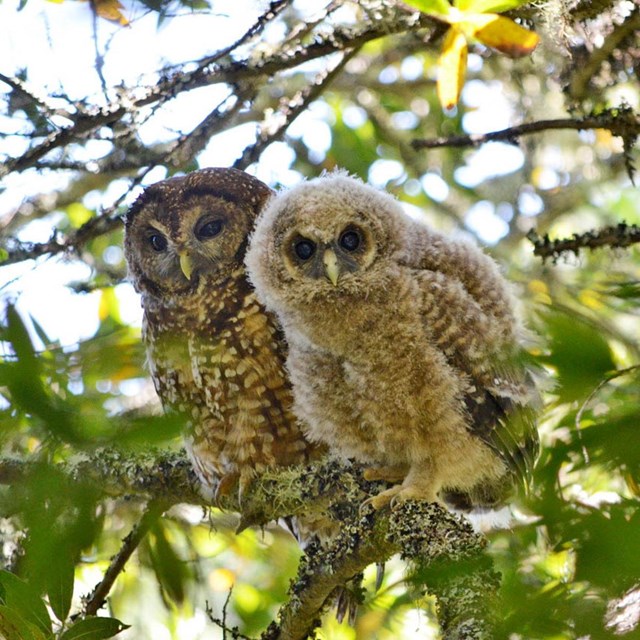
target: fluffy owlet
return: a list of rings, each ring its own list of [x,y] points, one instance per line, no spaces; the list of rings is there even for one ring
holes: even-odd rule
[[[239,170],[213,167],[163,181],[148,187],[127,212],[125,231],[125,252],[134,286],[141,293],[144,312],[143,331],[151,374],[165,409],[185,414],[187,422],[187,448],[204,487],[210,491],[219,477],[218,496],[228,491],[238,479],[241,494],[256,473],[273,466],[285,466],[308,461],[314,448],[305,441],[291,409],[292,395],[285,371],[285,346],[273,317],[264,311],[246,277],[244,263],[248,235],[259,211],[272,192],[264,183]]]
[[[408,217],[393,198],[339,172],[302,184],[272,199],[257,221],[245,262],[259,297],[279,318],[289,345],[288,366],[294,390],[294,410],[306,424],[309,439],[327,444],[335,455],[359,460],[370,466],[368,476],[386,479],[397,484],[369,500],[376,508],[405,499],[442,500],[462,509],[500,505],[518,480],[528,477],[539,444],[530,403],[536,394],[530,377],[520,358],[522,330],[515,316],[512,296],[496,264],[472,243],[449,238]]]

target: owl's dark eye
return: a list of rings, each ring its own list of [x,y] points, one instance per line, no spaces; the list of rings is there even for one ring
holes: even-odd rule
[[[154,251],[158,252],[162,252],[166,249],[168,244],[166,238],[160,234],[153,234],[148,237],[149,242],[154,250]]]
[[[222,230],[223,226],[223,221],[219,219],[210,221],[202,225],[196,232],[196,236],[200,239],[205,239],[212,238],[220,234]]]
[[[305,261],[309,260],[314,254],[316,250],[316,245],[312,241],[305,239],[300,239],[295,242],[294,246],[294,250],[297,256],[300,260]]]
[[[343,232],[339,239],[339,244],[343,249],[347,251],[352,252],[356,250],[360,247],[361,241],[361,236],[359,232],[355,230],[351,229]]]

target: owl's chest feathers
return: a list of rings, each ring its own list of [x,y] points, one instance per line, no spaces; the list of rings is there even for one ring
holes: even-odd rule
[[[325,304],[311,305],[294,318],[293,329],[303,343],[307,344],[331,357],[350,364],[355,370],[361,369],[365,375],[373,369],[390,374],[395,370],[403,371],[408,375],[423,359],[420,354],[431,348],[432,339],[422,321],[417,310],[411,303],[410,291],[392,286],[384,290],[376,290],[365,296],[356,297],[349,294],[337,295]]]
[[[143,328],[151,370],[158,392],[166,406],[189,412],[196,421],[204,418],[226,423],[233,422],[246,409],[245,404],[230,406],[230,399],[238,399],[255,390],[265,389],[265,380],[272,386],[283,385],[285,379],[283,358],[278,356],[275,324],[264,313],[248,286],[246,291],[223,290],[219,295],[193,295],[168,305],[161,301],[147,301]]]
[[[424,453],[424,446],[437,448],[441,440],[448,440],[456,435],[465,436],[467,431],[462,402],[464,382],[451,367],[419,314],[418,303],[414,304],[410,289],[405,291],[391,290],[386,294],[386,300],[381,296],[370,296],[351,309],[345,300],[343,316],[323,316],[319,308],[310,334],[301,336],[300,346],[309,353],[314,352],[318,363],[331,362],[326,368],[336,377],[331,382],[332,395],[319,401],[334,403],[340,416],[347,407],[355,419],[349,431],[349,438],[353,437],[353,455],[367,457],[371,442],[375,440],[377,451],[394,459],[405,460],[415,446]],[[327,428],[336,430],[336,438],[345,439],[344,425],[336,421]],[[293,357],[299,364],[304,357],[299,350]],[[311,369],[309,374],[312,379],[315,374]],[[292,353],[296,347],[291,340]]]

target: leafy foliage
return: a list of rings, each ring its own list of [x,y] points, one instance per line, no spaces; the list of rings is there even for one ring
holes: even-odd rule
[[[9,639],[207,637],[221,624],[253,638],[265,632],[286,595],[301,554],[292,538],[277,526],[235,534],[236,518],[216,510],[178,504],[152,523],[117,574],[101,616],[84,616],[87,601],[148,511],[129,486],[96,486],[88,472],[69,479],[77,461],[108,446],[138,456],[179,449],[181,426],[176,418],[162,416],[144,366],[135,300],[125,280],[120,217],[140,187],[172,173],[216,163],[246,167],[276,187],[339,165],[400,197],[411,213],[446,231],[475,235],[507,270],[534,334],[530,354],[545,371],[544,404],[540,425],[544,445],[531,494],[517,506],[522,513],[510,528],[489,531],[488,553],[502,576],[496,637],[555,640],[637,637],[631,594],[640,590],[638,501],[640,497],[639,249],[636,243],[612,251],[606,247],[541,261],[525,236],[531,228],[554,239],[640,221],[640,199],[628,176],[638,154],[633,145],[638,134],[639,10],[627,1],[567,4],[484,0],[331,3],[271,2],[264,12],[223,5],[235,22],[220,14],[220,2],[78,2],[44,3],[51,26],[78,11],[77,54],[84,34],[88,52],[49,71],[44,62],[65,44],[51,35],[53,49],[3,72],[0,213],[0,290],[6,305],[1,322],[0,399],[0,548],[6,570],[0,573],[0,635]],[[326,614],[319,635],[330,639],[415,637],[416,625],[425,637],[437,637],[437,607],[433,594],[417,594],[402,560],[389,562],[381,589],[375,590],[375,567],[365,570],[364,597],[353,629]],[[416,151],[413,141],[499,130],[518,123],[581,116],[598,119],[598,130],[540,132],[519,141]],[[113,62],[131,34],[164,56],[142,70],[131,56],[126,69]],[[208,36],[184,54],[173,29],[184,23],[194,32],[207,19]],[[22,2],[20,16],[33,21],[34,2]],[[90,74],[76,66],[97,52]],[[80,97],[67,72],[84,79]],[[2,2],[0,24],[14,11]],[[450,574],[442,566],[432,586]]]

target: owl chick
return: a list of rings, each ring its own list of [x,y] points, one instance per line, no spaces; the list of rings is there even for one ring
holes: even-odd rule
[[[300,185],[273,198],[258,219],[246,258],[249,276],[266,307],[278,315],[289,345],[288,366],[294,390],[294,410],[306,424],[308,439],[327,444],[335,455],[369,464],[368,476],[398,483],[368,501],[376,508],[407,499],[441,500],[462,509],[495,507],[504,501],[517,479],[527,479],[537,452],[537,433],[530,403],[535,396],[533,381],[520,359],[522,330],[515,316],[513,300],[496,264],[473,244],[445,236],[408,217],[392,197],[338,171]]]
[[[241,494],[256,473],[271,467],[307,462],[315,450],[304,438],[292,410],[292,393],[285,371],[285,345],[275,322],[258,301],[245,275],[244,259],[248,236],[258,212],[272,192],[264,183],[239,170],[213,167],[163,181],[148,187],[127,212],[125,230],[125,252],[133,285],[141,295],[144,314],[142,331],[154,384],[166,410],[184,413],[187,423],[187,448],[199,478],[209,494],[219,478],[217,499],[238,481]]]

